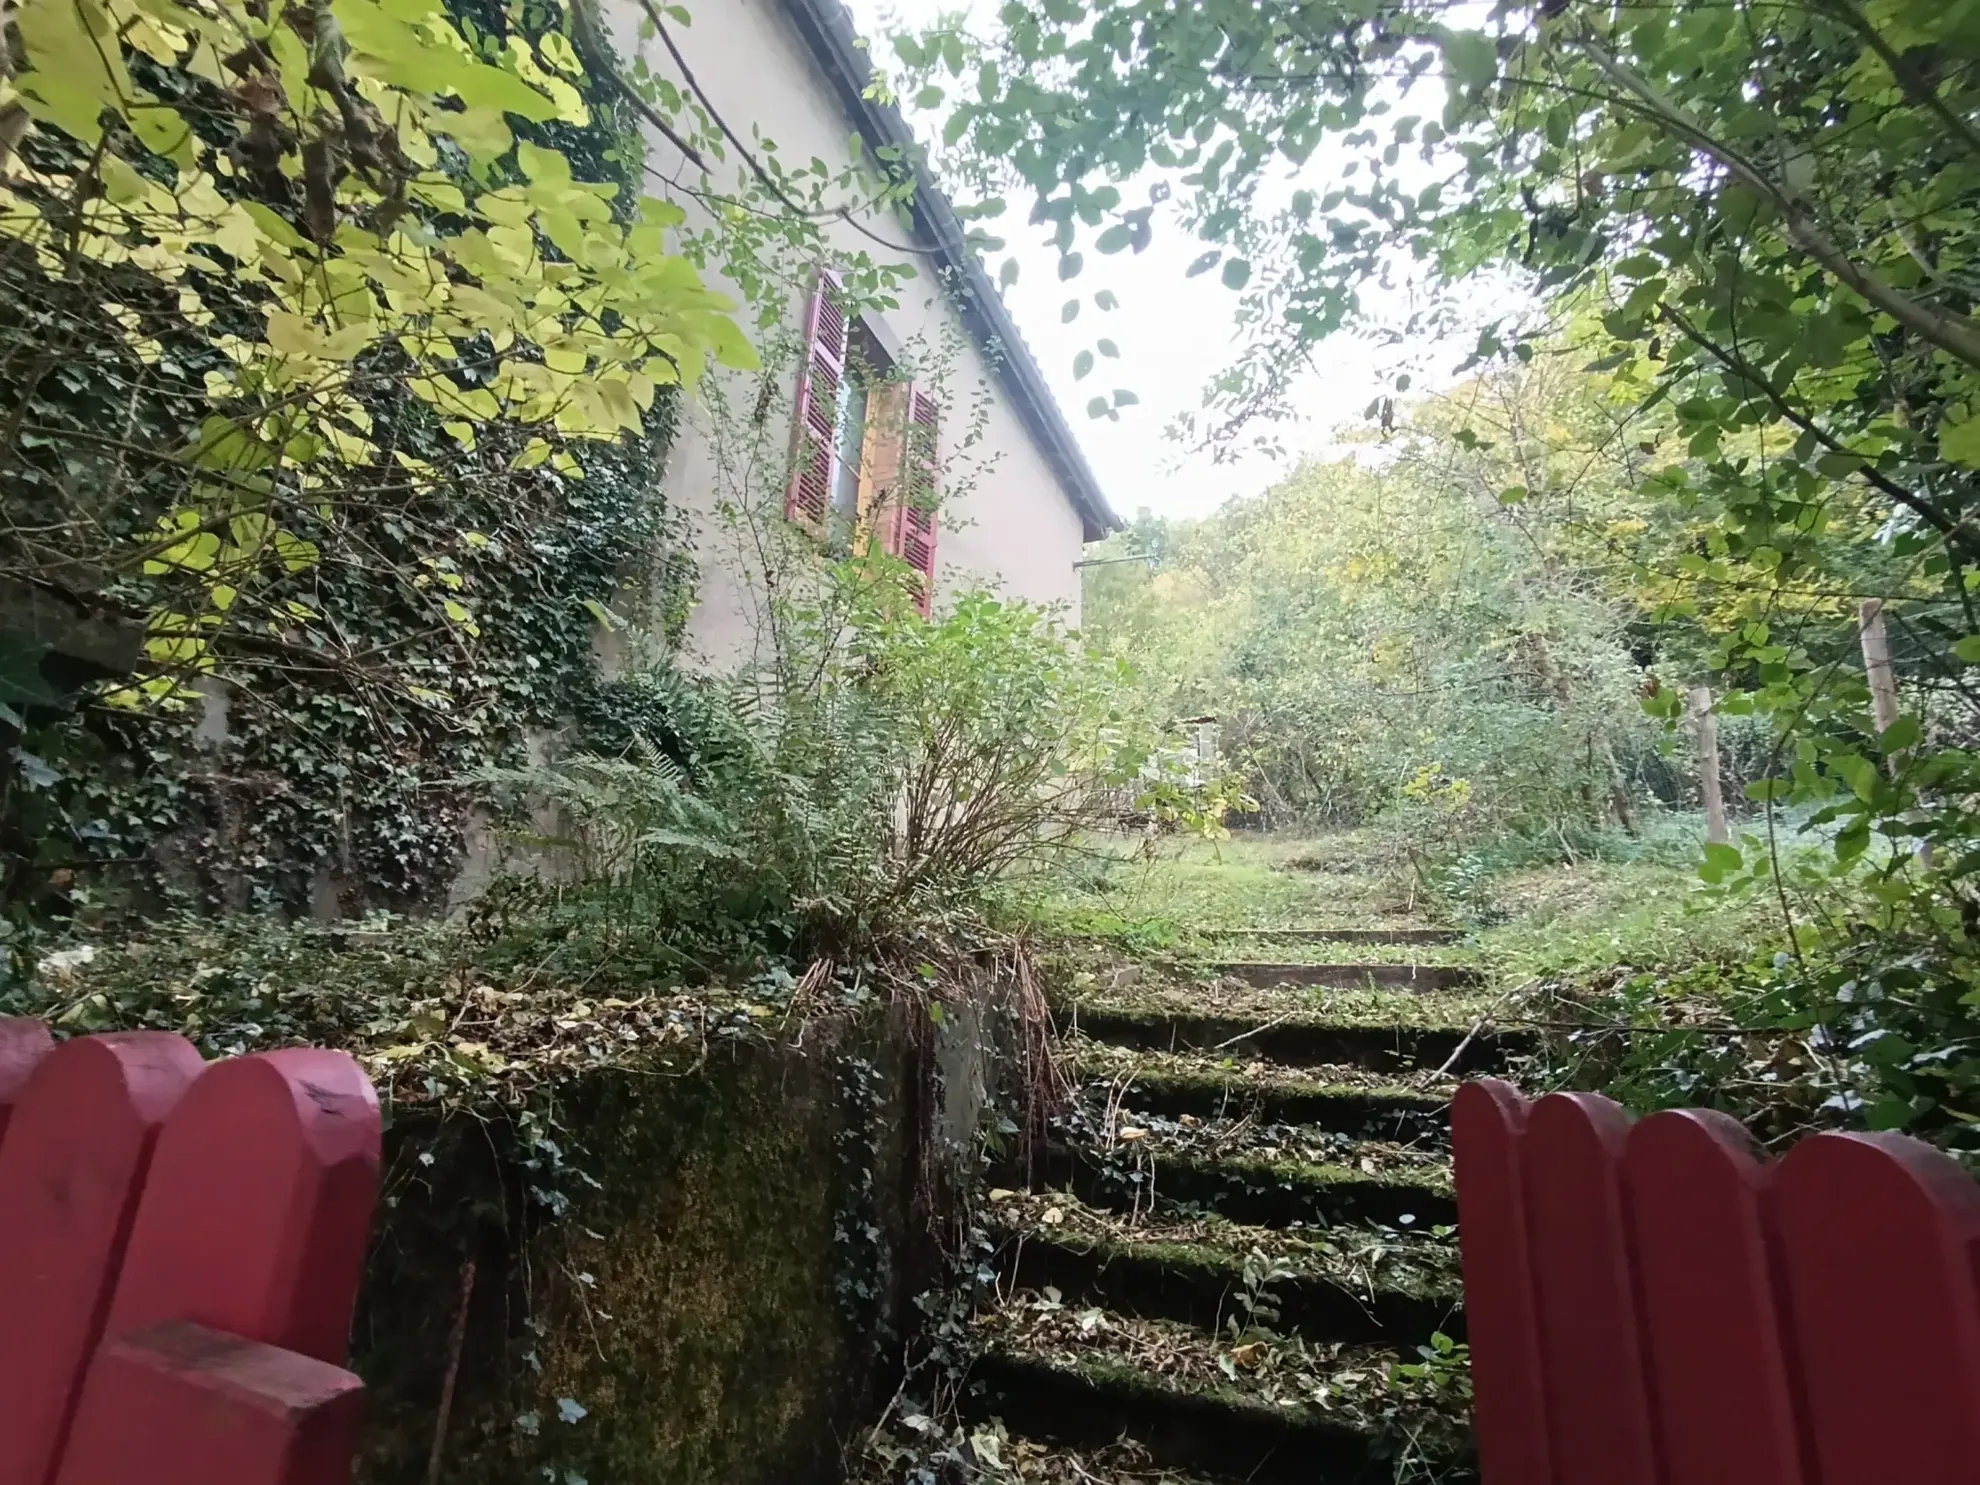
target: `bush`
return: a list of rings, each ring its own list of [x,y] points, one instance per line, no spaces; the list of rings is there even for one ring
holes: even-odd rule
[[[810,593],[779,605],[777,641],[763,666],[728,678],[694,678],[660,669],[626,683],[650,704],[630,709],[666,722],[634,733],[618,753],[582,752],[542,767],[492,776],[514,802],[537,799],[559,824],[529,839],[549,856],[545,873],[495,894],[549,908],[551,938],[652,935],[682,954],[841,956],[975,912],[999,880],[1048,856],[1100,822],[1122,786],[1165,798],[1170,813],[1194,819],[1189,794],[1165,773],[1145,777],[1165,739],[1133,711],[1122,664],[1088,655],[1048,610],[981,591],[966,592],[932,620],[917,614],[892,573],[849,562]]]

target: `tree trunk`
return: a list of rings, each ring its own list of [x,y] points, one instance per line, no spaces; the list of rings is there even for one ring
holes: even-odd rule
[[[1880,734],[1887,732],[1897,721],[1900,711],[1894,668],[1891,657],[1882,599],[1868,599],[1861,604],[1859,614],[1860,639],[1868,685],[1871,693],[1874,723]],[[1917,859],[1928,868],[1934,863],[1930,841],[1921,841],[1916,848]],[[1903,765],[1902,754],[1886,758],[1887,768],[1896,777]]]
[[[1891,659],[1882,600],[1870,599],[1863,602],[1860,609],[1860,635],[1867,680],[1871,693],[1875,725],[1880,733],[1888,730],[1897,721],[1899,706],[1894,670]]]
[[[1696,738],[1701,797],[1706,815],[1706,839],[1712,843],[1728,843],[1730,838],[1721,782],[1719,752],[1712,693],[1709,687],[1700,686],[1692,690],[1690,699],[1697,726]]]

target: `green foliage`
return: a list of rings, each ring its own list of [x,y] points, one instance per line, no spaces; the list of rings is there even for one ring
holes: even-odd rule
[[[540,900],[545,953],[573,971],[608,943],[649,942],[686,959],[765,945],[781,955],[852,956],[958,913],[976,913],[999,881],[1048,859],[1104,817],[1118,787],[1133,787],[1160,737],[1137,718],[1119,665],[1088,656],[1046,610],[979,591],[960,593],[932,620],[918,615],[896,565],[854,559],[831,569],[815,591],[778,601],[779,642],[767,667],[724,679],[686,680],[664,670],[626,683],[653,696],[665,733],[635,735],[620,754],[581,753],[546,766],[494,775],[522,799],[539,798],[558,821],[558,833],[533,835],[572,880],[512,889]]]
[[[0,468],[11,492],[0,533],[0,926],[10,974],[31,973],[36,934],[184,905],[340,913],[443,905],[478,826],[470,778],[521,763],[553,732],[622,738],[632,697],[599,676],[593,643],[638,615],[664,650],[691,601],[692,564],[656,481],[675,422],[675,392],[710,365],[755,366],[742,324],[771,325],[825,250],[820,221],[900,201],[897,161],[785,170],[770,147],[731,140],[699,99],[647,63],[686,11],[654,12],[625,64],[579,10],[527,0],[261,5],[35,0],[0,23],[0,294],[15,310],[0,329]],[[857,302],[884,305],[912,270],[834,251]],[[640,123],[675,137],[704,172],[649,186]],[[740,307],[702,284],[713,268],[745,293]],[[689,225],[684,199],[712,207]]]
[[[1269,820],[1357,824],[1387,813],[1419,848],[1433,853],[1503,832],[1549,833],[1605,817],[1628,792],[1620,763],[1654,751],[1654,731],[1633,702],[1642,678],[1624,633],[1631,605],[1575,570],[1532,559],[1554,536],[1545,523],[1510,515],[1486,490],[1469,488],[1449,441],[1432,425],[1379,471],[1353,461],[1305,466],[1285,483],[1203,521],[1162,528],[1144,523],[1115,542],[1157,557],[1152,572],[1127,563],[1089,569],[1086,631],[1099,646],[1134,657],[1160,704],[1180,714],[1208,712],[1222,723],[1221,745],[1240,759]]]
[[[1509,513],[1585,531],[1580,542],[1540,543],[1540,562],[1601,560],[1611,601],[1627,592],[1676,675],[1645,677],[1645,709],[1674,724],[1685,687],[1713,678],[1721,717],[1754,717],[1768,745],[1747,791],[1769,814],[1792,807],[1848,875],[1866,861],[1881,923],[1929,933],[1973,901],[1974,708],[1966,692],[1976,544],[1970,525],[1980,342],[1971,314],[1980,139],[1970,122],[1980,30],[1968,12],[1901,0],[1849,0],[1800,10],[1730,1],[1682,9],[1514,4],[1483,11],[1436,0],[1367,7],[1220,0],[1197,7],[1149,7],[1130,0],[1012,0],[992,33],[959,40],[979,87],[951,105],[949,169],[987,197],[1020,192],[1069,264],[1088,240],[1176,225],[1205,245],[1192,272],[1223,265],[1245,337],[1185,431],[1221,449],[1287,411],[1286,391],[1319,339],[1364,316],[1364,291],[1413,263],[1439,288],[1470,280],[1491,295],[1468,368],[1531,368],[1557,354],[1588,363],[1609,423],[1599,443],[1619,477],[1584,522],[1581,482],[1519,460],[1491,493]],[[1896,727],[1873,726],[1852,617],[1865,596],[1886,599],[1903,691]],[[1470,454],[1506,449],[1457,397],[1445,431]],[[1435,295],[1396,334],[1455,329],[1463,302]],[[1369,411],[1390,433],[1406,379]],[[1600,776],[1562,750],[1563,773]]]
[[[1896,1129],[1930,1139],[1980,1168],[1980,1000],[1970,942],[1855,928],[1835,940],[1747,960],[1721,959],[1623,977],[1578,1013],[1588,1025],[1561,1058],[1555,1075],[1583,1086],[1598,1085],[1637,1108],[1708,1105],[1734,1111],[1770,1142],[1783,1142],[1814,1128]]]

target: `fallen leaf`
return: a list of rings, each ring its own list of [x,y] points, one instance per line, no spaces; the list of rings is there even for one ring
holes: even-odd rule
[[[1053,1226],[1061,1225],[1064,1221],[1065,1215],[1063,1208],[1051,1207],[1041,1214],[1041,1220],[1044,1225]]]
[[[1123,1125],[1118,1132],[1119,1139],[1125,1142],[1141,1140],[1147,1137],[1148,1130],[1142,1127]]]

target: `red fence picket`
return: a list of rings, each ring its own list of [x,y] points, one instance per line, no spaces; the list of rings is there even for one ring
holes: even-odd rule
[[[1765,1173],[1742,1126],[1725,1115],[1704,1111],[1658,1113],[1637,1125],[1629,1136],[1624,1165],[1652,1387],[1658,1401],[1659,1437],[1669,1479],[1718,1485],[1799,1485],[1804,1476],[1763,1209]]]
[[[1632,1128],[1619,1107],[1595,1095],[1550,1095],[1531,1105],[1507,1085],[1488,1080],[1459,1089],[1453,1123],[1481,1464],[1486,1485],[1594,1485],[1598,1480],[1663,1485],[1883,1485],[1896,1480],[1975,1480],[1980,1452],[1980,1188],[1943,1153],[1901,1136],[1815,1135],[1772,1166],[1758,1159],[1738,1124],[1716,1113],[1659,1114]],[[1531,1423],[1534,1397],[1545,1398],[1544,1422]]]
[[[158,1031],[78,1038],[52,1050],[46,1032],[29,1023],[0,1021],[0,1117],[0,1230],[0,1485],[330,1485],[349,1478],[359,1381],[340,1369],[376,1190],[381,1125],[376,1097],[356,1064],[342,1054],[298,1049],[206,1065],[185,1039]]]
[[[0,1485],[44,1485],[70,1422],[77,1387],[99,1340],[156,1133],[204,1065],[190,1042],[167,1033],[153,1032],[76,1039],[43,1057],[22,1093],[0,1152],[0,1315],[6,1316],[6,1339],[0,1342],[0,1397],[11,1425],[0,1439]]]
[[[1497,1477],[1516,1482],[1552,1480],[1538,1325],[1519,1162],[1528,1104],[1512,1087],[1496,1080],[1479,1080],[1460,1086],[1452,1106],[1452,1122],[1464,1201],[1461,1242],[1467,1329],[1474,1373],[1474,1421],[1478,1453]]]
[[[1887,1482],[1972,1479],[1980,1472],[1980,1299],[1974,1262],[1980,1258],[1980,1190],[1942,1153],[1894,1135],[1818,1135],[1802,1142],[1782,1160],[1774,1181],[1773,1204],[1801,1359],[1811,1440],[1823,1485],[1883,1485]]]

